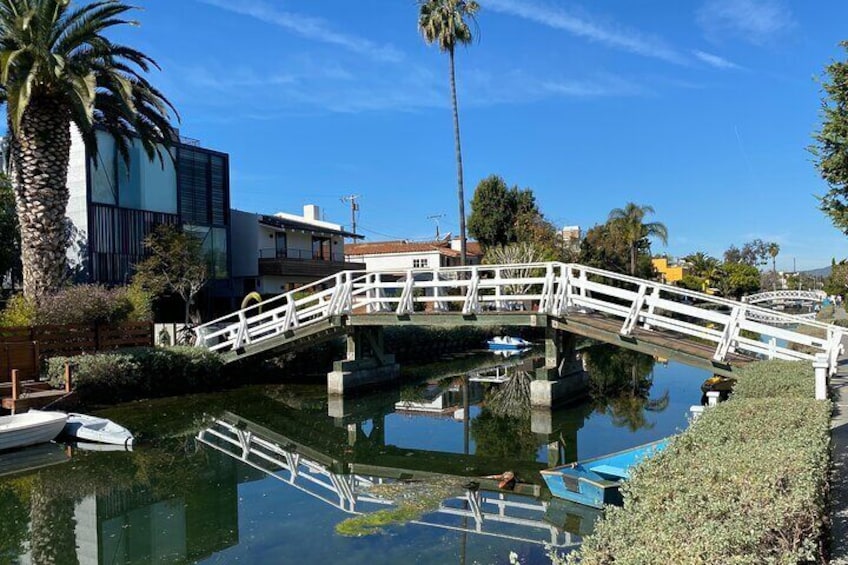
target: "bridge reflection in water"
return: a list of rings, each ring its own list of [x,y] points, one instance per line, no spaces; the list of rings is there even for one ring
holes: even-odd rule
[[[196,435],[198,441],[350,515],[361,514],[383,506],[392,505],[392,501],[369,494],[369,488],[387,481],[432,478],[435,474],[406,469],[342,462],[231,413],[227,413],[211,422]],[[522,485],[515,494],[498,490],[494,480],[478,479],[477,484],[465,489],[464,493],[444,500],[431,512],[411,522],[416,525],[470,533],[560,548],[570,548],[579,545],[579,535],[591,530],[591,522],[597,517],[578,507],[571,512],[561,504],[539,499],[542,490],[536,485]],[[566,523],[577,531],[564,530]],[[553,518],[562,524],[552,523]]]

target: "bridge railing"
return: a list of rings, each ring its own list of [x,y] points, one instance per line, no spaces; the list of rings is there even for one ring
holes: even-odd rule
[[[723,362],[732,353],[768,358],[812,361],[817,354],[826,354],[831,372],[835,371],[842,333],[840,328],[749,304],[577,264],[535,263],[518,265],[486,265],[454,268],[343,272],[201,326],[199,341],[215,351],[237,350],[247,345],[342,315],[397,314],[456,312],[468,315],[522,311],[565,317],[574,313],[618,321],[620,334],[627,337],[637,330],[660,330],[682,338],[692,338],[715,347],[713,360]]]

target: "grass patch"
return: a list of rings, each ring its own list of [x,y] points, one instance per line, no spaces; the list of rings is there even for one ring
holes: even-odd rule
[[[391,501],[396,506],[348,518],[338,524],[335,529],[340,536],[359,537],[381,533],[386,526],[405,524],[418,519],[424,515],[438,509],[443,500],[455,496],[462,491],[462,482],[457,478],[437,476],[423,481],[382,484],[370,488],[368,492],[376,497]]]

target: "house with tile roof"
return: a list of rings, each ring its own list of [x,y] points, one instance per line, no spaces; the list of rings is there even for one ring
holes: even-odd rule
[[[389,241],[349,244],[345,247],[345,255],[347,260],[365,264],[367,270],[391,270],[428,269],[460,266],[459,239],[424,242],[396,241]],[[482,250],[478,242],[468,241],[466,248],[468,264],[479,264],[483,256]]]

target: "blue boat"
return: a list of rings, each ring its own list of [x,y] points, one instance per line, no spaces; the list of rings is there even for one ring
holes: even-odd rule
[[[604,456],[584,460],[547,470],[542,470],[541,474],[552,494],[556,497],[600,509],[606,504],[620,505],[622,500],[619,488],[623,480],[628,479],[630,468],[645,459],[664,449],[669,444],[669,437],[660,440]]]
[[[494,351],[514,351],[526,349],[532,347],[532,343],[521,338],[508,336],[496,336],[491,340],[487,341],[488,349]]]

